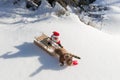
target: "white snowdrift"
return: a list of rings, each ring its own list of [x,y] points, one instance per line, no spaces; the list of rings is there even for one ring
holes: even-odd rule
[[[31,15],[32,13],[27,12],[30,13],[23,16],[21,15],[12,15],[16,18],[14,18],[10,16],[9,18],[5,17],[0,18],[1,23],[0,24],[0,77],[1,75],[0,80],[39,80],[37,79],[44,80],[119,80],[120,68],[119,70],[120,64],[120,48],[119,50],[120,44],[120,39],[118,36],[114,36],[106,33],[104,33],[91,27],[86,25],[79,21],[79,17],[72,13],[68,16],[64,16],[58,17],[53,14],[55,13],[49,13],[43,14],[35,16]],[[41,34],[43,32],[48,35],[50,36],[52,32],[53,31],[59,31],[61,35],[61,37],[60,35],[61,41],[64,46],[68,51],[77,55],[81,57],[83,59],[79,60],[79,65],[75,66],[67,67],[60,67],[57,59],[50,56],[41,49],[34,45],[33,42],[34,37]],[[4,19],[4,22],[2,22],[3,20]],[[8,20],[8,22],[6,21],[5,20]]]

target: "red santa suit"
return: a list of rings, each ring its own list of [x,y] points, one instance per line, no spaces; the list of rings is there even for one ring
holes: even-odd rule
[[[51,36],[51,41],[54,41],[52,43],[60,44],[59,35],[61,35],[57,32],[55,30]]]
[[[54,46],[57,45],[61,47],[62,49],[63,47],[60,42],[59,37],[60,34],[58,32],[54,31],[50,38],[50,41],[48,41],[48,45]]]

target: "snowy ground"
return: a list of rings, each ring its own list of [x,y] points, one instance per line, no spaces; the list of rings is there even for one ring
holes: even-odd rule
[[[0,80],[119,80],[120,78],[119,76],[120,72],[120,37],[103,32],[84,24],[84,23],[80,22],[78,16],[71,12],[69,16],[64,16],[58,17],[51,11],[55,11],[47,6],[42,5],[40,10],[35,12],[34,12],[19,8],[15,9],[14,6],[12,9],[12,5],[8,10],[8,6],[2,5],[0,6],[4,6],[4,9],[0,8]],[[41,34],[43,32],[48,35],[50,36],[52,32],[53,31],[59,31],[61,34],[61,41],[64,46],[68,51],[77,55],[81,57],[83,59],[79,60],[79,65],[75,66],[67,67],[60,67],[59,64],[58,60],[50,56],[44,52],[44,51],[33,44],[34,37]],[[119,16],[113,15],[112,18],[111,22],[105,22],[108,23],[112,23],[108,25],[112,25],[120,19]],[[118,30],[117,32],[119,32],[118,27],[110,27],[111,32]],[[108,29],[109,26],[107,26],[102,29]],[[115,10],[116,8],[112,10],[114,10],[119,12],[119,10]],[[115,25],[119,25],[119,21],[118,23]]]
[[[91,5],[96,5],[101,6],[102,11],[101,9],[101,11],[95,11],[95,10],[88,12],[83,13],[82,16],[80,13],[79,16],[81,20],[82,18],[81,22],[82,21],[87,24],[90,23],[88,24],[104,32],[114,35],[119,35],[120,33],[119,20],[120,22],[120,1],[118,0],[96,0],[98,1],[94,2],[95,3]],[[89,17],[85,15],[89,15],[92,14],[92,17]],[[102,9],[103,8],[105,7],[108,9],[106,10]],[[97,17],[99,18],[95,18],[95,16]],[[95,9],[97,10],[97,8]]]

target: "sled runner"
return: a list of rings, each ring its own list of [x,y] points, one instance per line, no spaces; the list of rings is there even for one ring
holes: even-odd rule
[[[64,48],[62,48],[56,44],[53,45],[55,46],[49,46],[48,44],[48,40],[51,38],[47,36],[48,35],[43,34],[37,37],[35,37],[34,42],[35,46],[36,45],[48,53],[48,54],[57,58],[60,58],[59,52],[55,52],[56,49],[61,49],[65,51],[66,51],[67,55],[69,55],[75,58],[80,59],[80,57],[67,52]]]

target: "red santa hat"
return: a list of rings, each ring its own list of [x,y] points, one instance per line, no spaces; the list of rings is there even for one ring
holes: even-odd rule
[[[60,35],[59,32],[55,31],[53,33],[54,36],[59,36]]]

